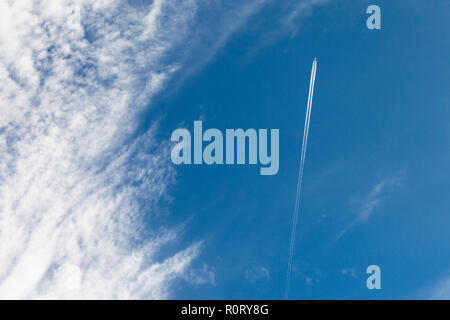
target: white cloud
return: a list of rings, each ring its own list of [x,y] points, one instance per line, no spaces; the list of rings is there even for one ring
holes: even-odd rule
[[[383,201],[384,197],[384,192],[389,188],[400,185],[403,179],[403,173],[402,173],[392,178],[383,179],[383,180],[373,186],[369,193],[361,198],[357,198],[352,201],[357,208],[356,210],[357,214],[357,220],[363,222],[367,221],[370,217],[377,206]]]
[[[260,21],[257,23],[263,23],[268,28],[260,36],[258,43],[248,52],[253,54],[263,47],[272,45],[277,41],[286,37],[286,36],[293,37],[298,33],[305,20],[313,14],[315,9],[331,2],[333,0],[293,0],[275,1],[269,0],[265,9],[269,12],[266,16],[264,21]]]
[[[167,150],[156,142],[152,131],[133,139],[137,115],[181,66],[172,56],[188,35],[198,9],[198,2],[189,0],[154,1],[148,9],[134,8],[121,1],[91,0],[44,1],[12,0],[0,2],[0,298],[164,298],[170,296],[169,285],[173,279],[183,277],[191,263],[199,255],[200,244],[195,243],[161,261],[155,261],[155,253],[175,238],[175,232],[168,230],[150,232],[142,226],[144,217],[149,215],[174,178],[168,162]]]
[[[245,276],[246,280],[252,283],[256,282],[260,280],[266,280],[270,279],[270,270],[263,266],[254,266],[252,267],[246,271]]]
[[[353,220],[345,229],[340,232],[336,238],[336,240],[340,239],[345,233],[358,224],[367,222],[375,210],[382,202],[386,198],[385,191],[401,184],[404,178],[404,172],[401,172],[391,178],[386,178],[372,186],[371,190],[368,193],[361,197],[357,197],[351,200],[352,205],[354,208],[356,214],[353,219]]]
[[[305,281],[307,285],[312,285],[313,283],[313,279],[312,278],[307,276],[306,278],[305,276]]]
[[[340,273],[343,275],[349,275],[353,278],[357,279],[358,277],[356,270],[353,266],[352,268],[345,268],[341,269]]]
[[[214,268],[206,264],[203,264],[201,268],[192,268],[182,276],[183,279],[188,282],[197,286],[206,284],[215,285],[216,278],[216,274]]]
[[[291,29],[298,30],[299,26],[299,21],[311,15],[313,9],[321,5],[326,4],[332,0],[304,0],[299,2],[297,0],[293,3],[289,3],[289,13],[283,18],[283,23],[286,28]]]
[[[426,299],[435,300],[450,300],[450,276],[447,276],[442,278],[429,290],[425,296]]]

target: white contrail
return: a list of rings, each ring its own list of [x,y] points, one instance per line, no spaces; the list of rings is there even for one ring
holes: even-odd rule
[[[317,64],[317,59],[315,58],[312,65],[308,98],[304,129],[303,139],[299,171],[297,189],[295,205],[293,221],[291,233],[289,256],[287,272],[285,288],[285,299],[288,299],[292,267],[292,263],[295,241],[297,222],[298,218],[299,206],[304,165],[306,156],[306,152],[309,129],[310,120],[312,104],[314,88]]]

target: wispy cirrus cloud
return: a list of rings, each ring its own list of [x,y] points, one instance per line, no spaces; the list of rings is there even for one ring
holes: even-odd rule
[[[177,237],[175,231],[158,227],[151,231],[143,227],[143,219],[154,212],[156,205],[173,181],[174,172],[168,163],[166,145],[156,141],[153,129],[136,138],[137,116],[173,76],[183,68],[181,56],[195,52],[191,47],[182,49],[186,38],[193,36],[192,26],[199,23],[196,19],[202,1],[184,0],[153,1],[151,5],[134,7],[123,1],[106,0],[40,1],[17,0],[0,2],[0,298],[164,298],[170,295],[169,286],[172,280],[183,277],[200,251],[201,243],[193,243],[164,259],[157,260],[155,254]]]
[[[353,198],[351,201],[351,204],[354,209],[355,214],[351,223],[339,233],[335,240],[339,239],[352,228],[359,224],[367,222],[375,210],[384,200],[388,196],[386,192],[394,187],[401,185],[403,181],[405,173],[401,172],[392,177],[384,179],[372,186],[372,187],[368,193],[362,196]]]
[[[288,0],[281,2],[270,0],[267,4],[264,9],[267,13],[266,17],[254,24],[257,26],[264,26],[264,31],[260,34],[259,39],[255,46],[250,50],[250,54],[253,54],[263,47],[272,45],[281,39],[288,37],[293,37],[298,34],[298,33],[306,19],[312,15],[316,9],[333,1],[334,0]]]
[[[252,283],[262,280],[269,280],[270,278],[270,270],[264,266],[258,265],[257,266],[253,266],[246,271],[245,276],[246,280]]]
[[[447,275],[438,280],[431,288],[427,290],[426,294],[423,296],[418,297],[418,299],[439,300],[449,300],[450,298],[450,276],[448,275]]]
[[[299,2],[298,1],[287,3],[287,12],[282,20],[282,24],[285,30],[291,33],[291,35],[295,35],[298,31],[301,25],[302,20],[306,18],[312,14],[313,10],[318,7],[327,4],[333,0],[304,0]]]

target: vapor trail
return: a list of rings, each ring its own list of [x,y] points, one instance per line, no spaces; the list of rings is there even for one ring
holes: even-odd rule
[[[289,293],[291,275],[292,267],[292,263],[295,241],[296,232],[298,217],[299,209],[299,205],[301,190],[304,166],[306,155],[307,142],[308,138],[311,112],[315,80],[317,64],[317,59],[315,58],[312,65],[308,98],[303,137],[301,156],[300,162],[296,197],[294,213],[293,221],[292,225],[290,245],[289,256],[285,288],[285,299],[288,299]]]

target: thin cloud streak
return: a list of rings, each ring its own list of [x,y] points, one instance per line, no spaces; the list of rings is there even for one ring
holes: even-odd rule
[[[351,200],[356,208],[356,214],[352,222],[343,230],[339,233],[335,239],[337,241],[352,228],[359,224],[367,222],[372,215],[375,210],[382,202],[386,196],[385,194],[386,190],[402,184],[404,177],[404,173],[402,172],[391,178],[387,178],[374,185],[371,189],[366,195],[361,198]]]
[[[261,48],[269,46],[286,37],[295,37],[298,33],[306,19],[310,17],[316,8],[326,5],[333,0],[287,0],[282,3],[275,1],[268,1],[267,5],[265,8],[269,13],[270,20],[263,21],[264,25],[270,26],[261,34],[257,43],[247,54],[247,55],[251,56],[260,50]],[[277,14],[274,16],[274,11]]]
[[[427,290],[427,294],[425,295],[425,299],[432,300],[449,300],[450,298],[450,276],[442,277],[436,284],[435,283],[431,289]],[[424,297],[419,297],[420,300]]]

